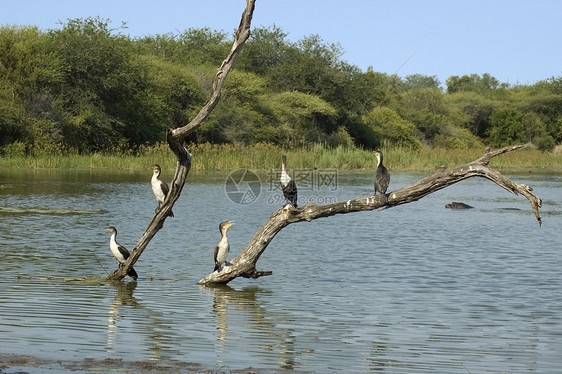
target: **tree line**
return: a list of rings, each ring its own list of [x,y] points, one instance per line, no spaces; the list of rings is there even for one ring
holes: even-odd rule
[[[226,82],[221,100],[207,121],[186,140],[194,142],[249,144],[266,142],[289,148],[318,143],[334,146],[375,148],[392,146],[416,149],[423,145],[448,148],[497,147],[518,143],[529,143],[541,150],[549,151],[562,142],[562,76],[549,78],[531,85],[508,85],[487,74],[474,74],[449,77],[443,85],[436,77],[418,74],[401,77],[378,72],[371,68],[364,71],[342,59],[343,51],[341,45],[325,43],[319,35],[312,35],[295,42],[289,41],[283,29],[273,26],[253,29]],[[4,26],[0,28],[0,153],[72,150],[83,153],[112,150],[127,151],[164,141],[166,129],[179,127],[189,122],[204,103],[211,89],[216,69],[230,48],[233,36],[206,28],[185,30],[181,33],[132,38],[126,34],[126,24],[113,28],[109,20],[98,18],[70,19],[59,29],[41,30],[36,27]]]

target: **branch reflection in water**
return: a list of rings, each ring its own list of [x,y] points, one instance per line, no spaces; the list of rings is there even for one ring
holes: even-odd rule
[[[274,292],[256,287],[248,287],[238,290],[226,285],[203,287],[213,294],[213,310],[217,324],[215,349],[217,357],[217,364],[228,365],[226,361],[229,343],[236,344],[236,339],[239,338],[237,330],[229,328],[229,321],[236,322],[242,322],[238,319],[245,319],[248,329],[253,331],[258,337],[266,335],[269,339],[262,341],[267,343],[273,335],[273,341],[260,347],[263,351],[272,352],[278,351],[278,367],[285,369],[294,370],[299,363],[294,356],[313,351],[308,349],[298,353],[295,348],[295,337],[294,330],[290,328],[290,316],[276,315],[271,314],[261,305],[260,298],[256,295],[267,294],[269,298]]]
[[[107,351],[112,352],[116,342],[117,322],[119,316],[120,318],[120,308],[123,306],[130,306],[134,308],[138,308],[138,303],[133,294],[134,289],[137,287],[137,282],[130,282],[126,283],[120,282],[114,282],[111,284],[117,291],[108,311],[107,334]]]
[[[179,347],[180,338],[173,329],[174,321],[159,310],[147,307],[136,298],[133,294],[137,286],[137,281],[131,282],[111,282],[111,287],[115,289],[116,293],[108,312],[107,335],[107,353],[123,354],[122,346],[133,344],[135,339],[139,340],[138,345],[148,345],[149,360],[154,361],[169,359],[180,352]]]

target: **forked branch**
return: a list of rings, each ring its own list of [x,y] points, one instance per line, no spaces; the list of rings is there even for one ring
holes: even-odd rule
[[[262,254],[273,239],[283,228],[292,223],[307,221],[339,214],[387,208],[416,201],[432,193],[468,178],[475,177],[483,177],[488,179],[512,193],[524,195],[529,201],[540,226],[541,218],[539,210],[542,204],[541,199],[533,194],[531,187],[513,182],[494,169],[489,168],[488,164],[492,158],[507,152],[521,148],[521,144],[492,151],[487,149],[483,156],[476,160],[467,164],[452,168],[438,171],[434,174],[406,187],[390,192],[387,199],[377,196],[358,197],[345,201],[322,205],[309,204],[298,209],[287,208],[281,208],[272,214],[266,223],[261,227],[248,244],[235,259],[230,261],[231,266],[226,266],[219,272],[215,271],[199,281],[201,285],[225,284],[238,277],[256,278],[265,275],[270,275],[271,271],[260,271],[256,270],[256,264]]]
[[[183,145],[182,141],[206,120],[219,101],[225,80],[239,51],[250,35],[250,29],[256,0],[247,0],[246,7],[242,15],[239,27],[235,32],[235,39],[229,53],[217,71],[209,98],[205,104],[193,120],[185,126],[167,131],[167,141],[171,150],[177,157],[177,165],[175,174],[171,183],[170,190],[160,209],[155,214],[139,241],[133,249],[129,258],[120,268],[114,271],[108,276],[107,280],[120,280],[124,278],[130,268],[135,264],[150,241],[163,226],[164,222],[176,201],[180,196],[191,166],[191,155]]]

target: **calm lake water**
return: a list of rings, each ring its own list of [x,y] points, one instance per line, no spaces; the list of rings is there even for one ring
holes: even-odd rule
[[[256,280],[236,279],[228,287],[204,288],[196,283],[214,269],[213,250],[219,239],[218,224],[225,219],[237,221],[229,232],[232,259],[280,204],[278,184],[269,173],[260,173],[261,185],[240,183],[239,190],[254,193],[237,200],[226,173],[191,173],[182,195],[174,207],[175,218],[169,218],[135,266],[140,280],[113,284],[67,280],[82,277],[103,278],[117,266],[109,250],[107,226],[117,226],[119,243],[131,249],[144,231],[157,205],[149,185],[151,172],[141,173],[90,171],[0,169],[0,355],[23,354],[45,359],[74,360],[115,358],[127,361],[194,362],[203,370],[231,371],[251,367],[273,372],[284,370],[323,373],[560,373],[562,350],[562,175],[509,175],[513,180],[530,185],[543,201],[543,225],[539,228],[526,198],[512,195],[486,179],[472,178],[413,203],[381,211],[355,213],[290,225],[278,234],[258,263],[259,270],[272,270],[274,275]],[[372,173],[341,173],[331,170],[301,175],[300,202],[343,200],[372,193]],[[401,188],[421,179],[425,174],[393,173],[390,189]],[[454,212],[443,205],[452,201],[462,201],[476,208]],[[171,180],[171,171],[164,171],[164,179]]]

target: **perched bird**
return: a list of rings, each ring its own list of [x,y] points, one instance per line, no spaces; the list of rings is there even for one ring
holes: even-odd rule
[[[157,163],[152,166],[153,173],[151,181],[152,190],[158,203],[158,206],[156,210],[160,209],[162,203],[163,203],[169,192],[169,188],[167,184],[163,181],[159,179],[161,172],[161,168]],[[170,217],[174,217],[172,210],[168,215]]]
[[[297,208],[297,201],[298,195],[297,190],[296,183],[291,179],[286,170],[286,155],[282,155],[282,166],[281,173],[280,182],[285,199],[295,208]]]
[[[214,252],[214,256],[215,266],[214,271],[220,270],[223,264],[227,265],[229,263],[226,261],[230,248],[230,246],[228,242],[227,235],[226,236],[228,229],[235,223],[231,221],[222,221],[219,226],[219,230],[221,234],[221,239],[217,245]]]
[[[375,174],[375,180],[374,184],[375,196],[377,193],[385,195],[390,181],[390,175],[387,169],[383,164],[383,155],[381,151],[373,151],[377,159],[377,168]]]
[[[110,249],[112,253],[117,261],[120,268],[123,263],[127,260],[130,255],[129,251],[121,245],[116,241],[117,231],[115,227],[111,226],[104,230],[112,233],[110,240]],[[128,275],[135,280],[139,277],[133,267],[131,267],[126,275]]]

